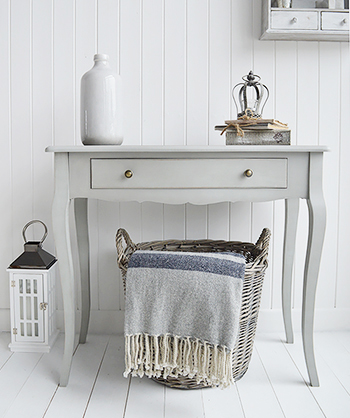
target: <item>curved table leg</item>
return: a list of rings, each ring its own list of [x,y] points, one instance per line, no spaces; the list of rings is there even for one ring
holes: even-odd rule
[[[293,265],[295,250],[296,234],[299,209],[299,198],[293,199],[285,199],[285,228],[284,237],[283,258],[282,281],[282,307],[285,331],[286,335],[286,343],[293,343],[294,339],[293,337],[291,296],[292,292],[292,277]]]
[[[319,386],[319,381],[315,362],[313,338],[314,315],[316,290],[318,278],[319,268],[325,232],[326,218],[326,209],[322,189],[322,163],[323,155],[314,153],[310,155],[310,179],[309,198],[307,201],[309,213],[309,233],[304,275],[302,316],[302,332],[304,352],[309,377],[311,386]]]
[[[81,323],[79,343],[85,343],[88,330],[90,314],[90,277],[89,254],[88,218],[88,199],[84,198],[74,198],[74,205],[75,219],[77,238],[80,268],[82,301],[81,314]]]
[[[68,153],[57,153],[55,156],[55,193],[53,202],[52,213],[53,232],[55,240],[61,283],[64,308],[65,340],[64,352],[61,372],[60,383],[61,386],[66,386],[68,382],[73,354],[75,346],[75,306],[74,283],[73,266],[71,252],[71,247],[69,229],[69,206],[70,202],[69,195],[69,178]]]

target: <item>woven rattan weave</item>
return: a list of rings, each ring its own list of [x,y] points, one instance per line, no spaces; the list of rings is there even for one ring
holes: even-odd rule
[[[117,259],[118,265],[121,269],[125,292],[125,282],[129,259],[135,250],[140,250],[200,252],[238,252],[244,255],[246,259],[246,266],[242,296],[242,303],[240,315],[238,340],[234,349],[232,362],[233,366],[233,378],[238,381],[247,371],[252,352],[260,304],[264,274],[267,267],[267,259],[270,236],[270,231],[264,228],[256,244],[233,241],[201,240],[189,241],[182,241],[178,240],[143,242],[135,245],[130,238],[129,234],[123,229],[118,229],[116,237]],[[184,376],[180,378],[153,378],[158,382],[174,388],[189,389],[201,388],[207,386],[204,384],[197,384],[196,380]]]

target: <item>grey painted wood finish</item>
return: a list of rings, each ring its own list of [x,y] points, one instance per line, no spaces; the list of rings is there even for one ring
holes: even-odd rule
[[[90,267],[89,258],[90,250],[89,245],[88,222],[88,206],[86,198],[76,198],[74,201],[74,207],[76,231],[78,243],[80,275],[81,281],[81,290],[82,306],[81,323],[79,343],[85,343],[88,330],[90,313]]]
[[[302,330],[304,353],[310,380],[312,386],[319,386],[319,381],[316,369],[313,341],[313,333],[314,321],[315,299],[320,260],[321,256],[325,232],[326,220],[326,209],[322,189],[322,172],[323,158],[322,154],[316,155],[310,154],[309,195],[307,200],[309,215],[309,231],[305,267],[303,289],[302,326]]]
[[[84,342],[88,328],[89,306],[89,255],[87,209],[87,199],[92,198],[105,200],[173,203],[187,203],[204,204],[221,202],[286,200],[286,219],[284,249],[283,286],[283,309],[287,338],[290,343],[293,339],[291,320],[291,277],[298,209],[298,199],[307,199],[309,210],[309,239],[306,256],[303,301],[303,334],[304,352],[311,385],[319,386],[313,347],[313,328],[315,295],[325,227],[325,206],[322,190],[322,166],[324,147],[277,146],[201,147],[134,147],[49,147],[46,151],[55,153],[55,195],[53,205],[53,224],[61,277],[65,316],[65,347],[60,384],[65,387],[68,383],[74,345],[75,328],[74,281],[68,224],[68,208],[71,199],[76,199],[75,212],[83,295],[80,343]],[[119,182],[110,184],[108,176],[114,176],[116,168],[118,180],[126,168],[125,161],[132,163],[136,161],[136,168],[155,166],[161,161],[161,171],[154,170],[144,174],[147,181],[139,184],[137,188],[121,187]],[[258,163],[256,176],[262,180],[250,186],[243,187],[241,182],[227,183],[228,160],[236,168],[244,180],[251,180],[244,175],[251,163]],[[102,166],[97,167],[99,182],[105,177],[108,188],[93,188],[94,162],[98,161]],[[174,184],[173,179],[183,168],[184,163],[191,168],[189,184],[180,176],[180,181]],[[206,177],[208,185],[201,182],[204,166],[208,172],[221,174]],[[153,179],[158,188],[152,188]],[[157,183],[159,175],[162,179],[162,183]],[[112,160],[112,173],[109,164]],[[165,165],[172,169],[165,170]]]
[[[55,178],[55,191],[52,209],[52,223],[55,240],[60,273],[64,310],[65,336],[64,356],[63,357],[60,382],[61,386],[66,386],[68,382],[73,353],[75,346],[75,296],[72,255],[69,231],[69,212],[70,198],[68,153],[55,154],[55,164],[54,168]]]
[[[283,260],[283,266],[282,275],[283,279],[282,284],[282,309],[287,343],[294,343],[292,321],[291,315],[292,309],[291,303],[292,281],[292,276],[294,256],[299,208],[299,199],[297,198],[285,200],[285,226],[284,237]]]

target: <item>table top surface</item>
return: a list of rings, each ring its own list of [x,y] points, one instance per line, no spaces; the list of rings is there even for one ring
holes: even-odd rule
[[[76,145],[74,146],[48,146],[45,150],[46,152],[61,153],[131,153],[135,152],[150,153],[172,153],[176,152],[183,153],[238,153],[242,152],[247,153],[255,153],[259,152],[270,153],[295,153],[316,152],[316,153],[330,151],[326,146],[312,146],[304,145],[300,146],[296,145],[241,145],[207,146],[181,146],[171,145],[159,146],[137,145],[133,146],[119,145],[90,145],[86,146],[82,145]]]

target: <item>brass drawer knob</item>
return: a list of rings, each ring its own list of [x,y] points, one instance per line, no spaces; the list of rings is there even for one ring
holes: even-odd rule
[[[251,169],[247,169],[244,173],[245,176],[249,178],[253,176],[253,171]]]
[[[133,172],[130,170],[126,170],[124,174],[126,178],[131,178],[133,176]]]

